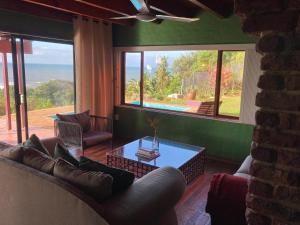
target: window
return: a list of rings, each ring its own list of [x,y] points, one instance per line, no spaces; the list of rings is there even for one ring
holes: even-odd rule
[[[242,81],[245,52],[239,51],[199,50],[201,51],[155,51],[133,52],[125,52],[123,58],[124,62],[123,75],[123,90],[122,103],[143,107],[199,114],[203,115],[214,116],[239,117]]]
[[[140,105],[140,99],[141,87],[140,89],[141,82],[140,84],[141,78],[141,53],[131,53],[127,52],[129,53],[125,53],[125,103],[132,104]]]
[[[222,55],[222,65],[221,80],[220,95],[220,99],[219,114],[221,115],[239,117],[240,113],[241,95],[242,87],[242,83],[244,70],[244,66],[245,52],[243,51],[224,51]]]

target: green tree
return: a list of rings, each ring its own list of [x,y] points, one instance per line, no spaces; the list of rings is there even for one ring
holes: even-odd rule
[[[155,74],[156,80],[156,86],[157,90],[162,90],[167,87],[169,80],[169,74],[168,69],[167,56],[166,58],[165,56],[161,58]]]
[[[140,89],[140,83],[139,81],[135,79],[133,79],[129,80],[126,84],[126,96],[125,96],[127,100],[137,100],[139,99]]]

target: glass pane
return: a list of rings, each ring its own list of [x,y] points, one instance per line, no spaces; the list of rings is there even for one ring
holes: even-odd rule
[[[140,87],[141,67],[141,53],[126,53],[125,56],[125,85],[125,103],[130,104],[140,105]]]
[[[54,134],[54,121],[56,113],[70,113],[74,112],[74,82],[73,59],[73,45],[53,43],[48,42],[24,40],[25,65],[26,77],[27,102],[29,134],[36,134],[41,137],[52,137]]]
[[[220,115],[232,116],[239,117],[240,113],[241,95],[242,87],[242,83],[244,71],[244,67],[245,51],[224,51],[223,54],[221,81],[220,105],[219,112]]]
[[[15,111],[14,85],[13,73],[12,58],[12,54],[2,49],[0,53],[1,53],[0,74],[0,140],[12,144],[17,144],[16,120]],[[11,49],[8,51],[11,52]],[[10,42],[9,45],[10,47]]]
[[[212,114],[214,106],[214,100],[216,73],[217,55],[217,51],[148,51],[144,53],[144,107],[148,107],[168,110],[197,113],[208,115]]]

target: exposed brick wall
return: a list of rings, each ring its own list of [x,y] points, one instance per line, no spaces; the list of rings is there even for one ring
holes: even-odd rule
[[[246,217],[249,225],[289,225],[300,224],[300,15],[300,0],[235,0],[235,13],[241,17],[243,31],[250,34],[257,35],[259,38],[256,45],[257,51],[263,55],[260,68],[264,71],[259,78],[258,86],[261,90],[256,99],[256,105],[261,108],[256,112],[256,127],[254,131],[251,152],[254,159],[250,172],[252,176],[249,185],[249,192],[246,199],[247,207]]]

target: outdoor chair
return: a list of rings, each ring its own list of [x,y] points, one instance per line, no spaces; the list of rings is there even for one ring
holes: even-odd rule
[[[212,116],[214,112],[215,102],[213,101],[205,101],[207,102],[202,102],[199,107],[197,111],[198,114],[205,115],[210,115]],[[222,104],[222,101],[220,101],[219,106]]]
[[[55,135],[62,139],[65,145],[70,149],[79,149],[84,153],[84,149],[99,144],[110,141],[111,148],[113,148],[113,122],[111,118],[100,116],[93,115],[89,115],[89,111],[81,113],[68,115],[57,114],[57,120],[55,120]]]

